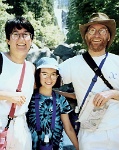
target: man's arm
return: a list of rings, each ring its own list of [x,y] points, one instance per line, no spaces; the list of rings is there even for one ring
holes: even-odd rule
[[[65,97],[75,99],[76,101],[76,98],[75,93],[70,93],[57,90],[54,91]]]

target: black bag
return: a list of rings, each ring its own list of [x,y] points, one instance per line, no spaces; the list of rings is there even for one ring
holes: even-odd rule
[[[48,145],[50,144],[47,145],[43,145],[45,146],[40,145],[40,150],[52,150],[52,145]]]
[[[74,109],[73,112],[72,110],[69,114],[69,118],[72,125],[75,131],[77,137],[80,127],[80,122],[76,121],[78,120],[78,117],[79,113],[75,113]]]

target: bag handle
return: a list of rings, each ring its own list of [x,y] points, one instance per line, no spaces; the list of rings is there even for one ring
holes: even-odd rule
[[[101,69],[100,69],[92,58],[90,54],[87,52],[89,51],[86,52],[82,54],[84,59],[90,67],[95,73],[98,77],[99,76],[110,89],[114,89],[111,84],[107,81],[102,73]]]
[[[22,70],[19,82],[18,86],[16,90],[16,92],[21,92],[21,90],[23,82],[25,71],[26,65],[25,61],[22,68]],[[9,123],[10,125],[11,120],[13,120],[14,115],[16,107],[16,104],[14,103],[13,102],[8,116],[8,122],[6,127],[4,127],[8,129],[9,127]]]

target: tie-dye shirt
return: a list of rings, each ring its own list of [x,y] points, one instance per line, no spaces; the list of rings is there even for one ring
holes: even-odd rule
[[[37,141],[39,141],[43,142],[44,140],[45,135],[49,135],[49,141],[52,141],[53,145],[53,149],[56,150],[62,150],[63,148],[63,124],[61,120],[61,114],[67,114],[72,111],[72,109],[68,102],[65,98],[66,97],[60,96],[60,95],[56,93],[56,114],[55,123],[55,127],[53,131],[51,131],[51,123],[53,107],[53,98],[48,96],[46,96],[39,94],[39,104],[40,120],[41,131],[39,135],[38,134],[36,130],[36,119],[35,102],[35,98],[33,94],[31,101],[29,105],[29,109],[27,115],[27,120],[29,127],[30,130],[32,135],[32,150],[36,150],[40,148],[38,148],[39,142]],[[53,135],[53,139],[52,137]]]

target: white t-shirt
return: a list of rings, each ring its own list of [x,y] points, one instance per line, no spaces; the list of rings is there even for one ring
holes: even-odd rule
[[[19,81],[20,78],[23,65],[24,64],[17,64],[8,59],[4,54],[5,53],[2,53],[3,59],[2,74],[1,72],[0,79],[0,92],[1,90],[6,91],[16,91]],[[26,66],[24,78],[22,87],[22,91],[26,97],[26,102],[21,106],[17,106],[15,112],[15,116],[22,115],[23,113],[27,112],[28,109],[28,105],[30,101],[33,92],[34,80],[34,74],[32,64],[30,62],[26,61]],[[11,103],[7,101],[0,101],[0,115],[8,115],[11,107]]]
[[[76,96],[79,107],[80,107],[81,104],[86,92],[87,92],[89,86],[95,74],[91,68],[88,65],[83,58],[82,55],[78,55],[74,57],[66,60],[59,65],[60,71],[61,76],[62,76],[64,84],[68,84],[72,82]],[[119,56],[109,53],[104,64],[102,68],[102,72],[106,78],[114,88],[115,89],[119,90]],[[99,127],[99,130],[107,129],[109,128],[113,128],[117,126],[119,126],[119,119],[117,119],[117,116],[119,116],[119,101],[115,100],[111,100],[107,103],[109,103],[109,107]],[[92,90],[92,92],[96,93],[100,93],[98,92],[109,90],[109,89],[99,77],[98,77],[97,81],[94,86]],[[93,57],[94,61],[97,63],[98,67],[100,63],[105,56],[106,55],[103,55],[99,57]]]

